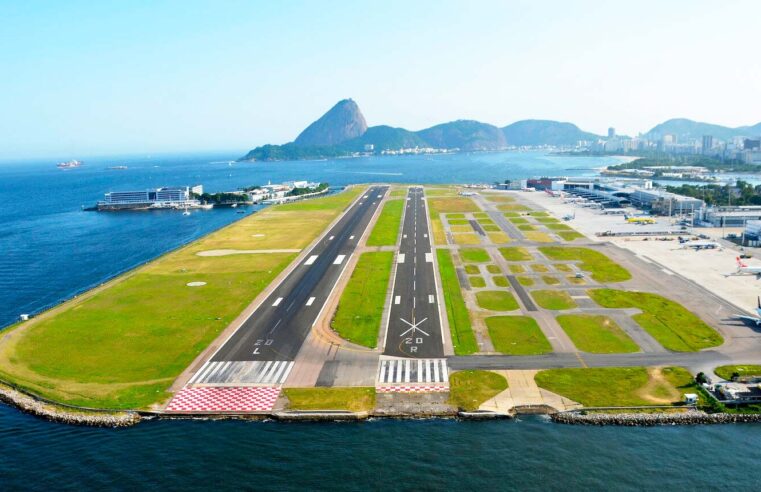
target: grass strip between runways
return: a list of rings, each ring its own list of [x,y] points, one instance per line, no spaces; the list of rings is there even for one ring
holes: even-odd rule
[[[393,252],[383,252],[366,252],[361,255],[346,287],[342,293],[336,313],[331,324],[332,328],[345,340],[370,348],[376,348],[384,305],[394,256]]]
[[[552,352],[552,347],[534,318],[523,316],[494,316],[485,319],[491,341],[496,351],[509,355],[540,355]]]
[[[442,282],[442,288],[455,355],[468,355],[477,352],[478,348],[475,336],[472,330],[470,317],[462,295],[460,286],[450,252],[445,249],[438,249],[436,253]]]
[[[367,241],[367,246],[393,246],[396,244],[400,227],[402,212],[404,208],[405,200],[393,199],[386,202],[376,223]]]
[[[318,387],[316,388],[284,388],[284,393],[289,401],[288,410],[312,411],[317,410],[333,410],[359,412],[364,411],[370,411],[374,408],[376,395],[374,387]]]
[[[504,377],[494,372],[479,370],[465,370],[452,373],[449,378],[450,386],[450,394],[449,403],[458,408],[467,411],[473,411],[478,409],[483,403],[497,395],[508,388],[508,382]]]

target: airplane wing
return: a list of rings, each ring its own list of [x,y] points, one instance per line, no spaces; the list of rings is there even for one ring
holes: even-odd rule
[[[742,315],[737,314],[737,315],[732,316],[736,319],[753,322],[754,323],[758,325],[761,324],[761,318],[755,317],[754,316]]]

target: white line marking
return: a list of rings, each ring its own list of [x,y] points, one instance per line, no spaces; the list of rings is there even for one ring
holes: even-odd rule
[[[437,360],[433,360],[432,362],[434,370],[434,382],[440,382],[439,375],[440,377],[439,370],[439,361]]]
[[[334,238],[334,236],[331,236],[327,239],[329,240],[333,240]]]
[[[589,297],[590,296],[582,295],[578,295],[576,296],[569,296],[573,299],[588,299]]]
[[[284,298],[280,297],[276,299],[272,305],[274,307],[278,306]]]
[[[666,269],[667,268],[662,268],[661,270],[665,273],[669,275],[674,275],[674,273]]]
[[[315,297],[310,297],[306,303],[306,306],[311,306],[315,300]]]
[[[401,304],[400,303],[400,299],[401,300],[400,296],[395,296],[394,304],[397,305]]]
[[[433,261],[433,257],[432,253],[428,252],[430,253],[425,253],[426,262],[428,262],[432,263]]]
[[[417,382],[422,382],[423,376],[422,363],[422,359],[418,359],[417,362]]]
[[[350,236],[349,240],[353,240],[355,236],[353,235],[351,236]]]
[[[426,238],[428,237],[428,234],[426,233],[424,233],[423,237]]]
[[[194,375],[190,380],[189,379],[188,385],[193,383],[200,378],[201,375],[207,371],[209,366],[214,363],[210,362],[206,362]]]
[[[291,362],[289,362],[286,368],[286,369],[281,376],[279,381],[277,382],[280,384],[284,384],[293,367],[294,363],[292,360]]]
[[[402,382],[402,378],[403,362],[405,361],[399,360],[398,359],[396,366],[396,372],[395,381],[398,382]]]
[[[405,361],[405,373],[404,382],[410,383],[410,360],[408,359],[406,360]]]
[[[405,254],[400,253],[397,257],[397,263],[400,264],[404,263],[405,259]]]
[[[429,295],[428,297],[430,305],[431,303],[432,305],[435,301],[434,295]]]
[[[309,257],[304,264],[305,265],[311,265],[315,262],[318,257],[318,255],[313,255]]]
[[[407,239],[405,238],[407,238],[407,234],[403,234],[403,238]]]
[[[338,255],[334,261],[333,264],[338,265],[342,264],[343,260],[345,259],[345,255]]]
[[[379,378],[381,383],[382,382],[386,382],[386,368],[387,362],[386,360],[382,360],[381,362]]]
[[[448,384],[448,371],[447,367],[446,360],[442,360],[441,363],[441,368],[442,374],[441,372],[442,378],[442,382],[447,382]]]

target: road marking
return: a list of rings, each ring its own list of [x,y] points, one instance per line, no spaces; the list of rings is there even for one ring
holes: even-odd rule
[[[578,295],[576,296],[569,296],[573,299],[588,299],[589,297],[590,296],[582,295]]]
[[[405,238],[407,238],[407,234],[403,234],[403,238],[407,239]]]
[[[315,297],[310,297],[306,303],[306,306],[311,306],[315,300]]]
[[[400,296],[395,296],[395,301],[393,302],[397,305],[401,304],[400,303],[400,299],[401,300]]]
[[[377,198],[382,198],[383,196],[384,195],[381,194],[377,195]]]
[[[350,236],[349,240],[353,240],[355,236],[353,235],[351,236]]]
[[[311,265],[315,262],[318,257],[318,255],[311,255],[304,264],[307,265]]]
[[[674,273],[666,269],[667,268],[662,268],[661,270],[665,273],[669,275],[674,275]]]
[[[430,304],[433,304],[435,301],[434,295],[429,295],[428,298]]]
[[[338,265],[342,264],[343,260],[345,259],[345,255],[338,255],[334,261],[333,264]]]
[[[331,236],[327,239],[329,240],[333,240],[334,238],[334,236]]]
[[[399,253],[397,259],[397,263],[401,264],[404,263],[405,259],[405,254]]]
[[[430,253],[425,253],[426,262],[432,263],[433,261],[433,257],[432,253],[428,252]]]
[[[423,237],[426,238],[428,237],[428,234],[426,233],[424,233]]]
[[[276,299],[272,305],[274,307],[278,306],[284,298],[280,297]]]

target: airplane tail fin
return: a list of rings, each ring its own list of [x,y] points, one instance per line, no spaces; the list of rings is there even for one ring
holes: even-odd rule
[[[743,262],[739,256],[735,258],[737,262],[738,268],[746,267],[747,265]]]

